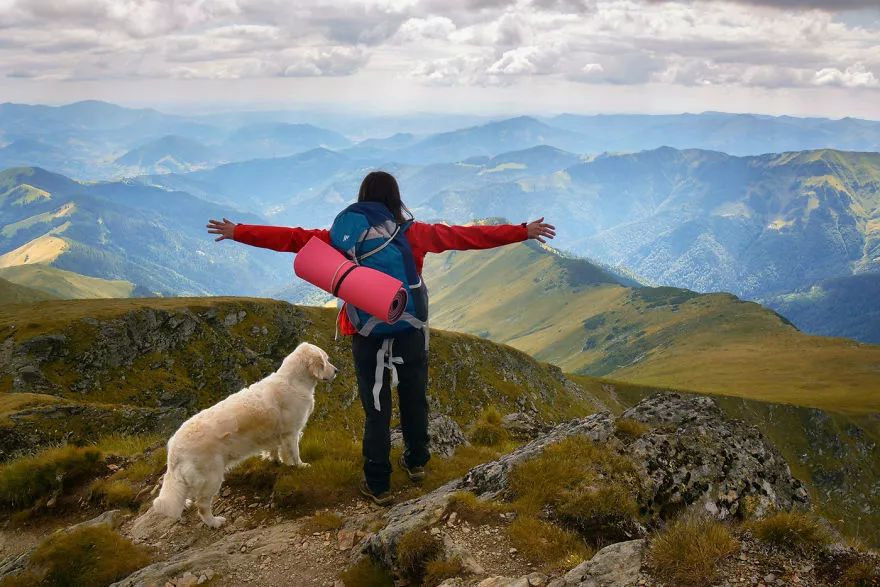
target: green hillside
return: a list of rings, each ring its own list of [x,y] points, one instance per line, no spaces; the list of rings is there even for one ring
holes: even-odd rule
[[[15,283],[3,277],[0,271],[0,304],[17,304],[48,300],[52,299],[56,297],[48,293]]]
[[[36,264],[27,264],[0,268],[0,278],[16,284],[42,292],[47,295],[47,299],[54,298],[69,299],[108,298],[124,298],[131,297],[135,289],[134,283],[123,280],[110,280],[86,276],[76,273],[59,269],[48,265]]]
[[[508,344],[572,372],[611,377],[641,384],[738,396],[854,414],[880,411],[880,347],[839,339],[804,335],[779,315],[753,302],[744,302],[729,294],[700,294],[677,288],[633,288],[624,286],[590,262],[564,258],[546,248],[530,243],[486,251],[461,253],[453,252],[428,258],[424,270],[432,301],[432,325],[467,332]]]
[[[315,482],[328,482],[319,475],[355,476],[343,497],[352,497],[359,469],[359,442],[364,417],[357,399],[348,337],[334,341],[334,310],[294,306],[273,300],[240,298],[157,298],[143,299],[48,301],[28,306],[0,306],[0,337],[8,359],[0,365],[0,462],[57,443],[139,446],[159,445],[184,417],[269,373],[301,341],[311,341],[325,348],[341,371],[335,383],[318,387],[316,409],[304,439],[315,462]],[[469,335],[435,330],[432,336],[429,396],[432,411],[450,415],[467,431],[483,409],[493,405],[502,413],[529,412],[550,423],[608,408],[618,413],[658,388],[579,375],[569,375],[518,350]],[[880,431],[875,417],[830,414],[820,411],[723,396],[720,403],[727,413],[754,423],[777,444],[809,488],[821,510],[846,530],[858,534],[876,543],[880,536],[868,529],[880,506],[871,488],[880,474]],[[450,461],[432,460],[435,483],[494,456],[486,447],[470,447]],[[265,491],[284,468],[241,468],[230,480],[251,491]],[[161,472],[162,462],[150,460],[143,484],[148,489]],[[83,506],[74,500],[72,507],[78,512]]]
[[[824,280],[804,290],[775,296],[762,300],[765,304],[772,307],[788,318],[802,330],[823,335],[845,337],[880,345],[880,273],[862,273],[854,275]]]

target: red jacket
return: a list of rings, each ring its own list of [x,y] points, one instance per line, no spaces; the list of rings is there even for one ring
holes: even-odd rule
[[[417,272],[421,275],[425,254],[430,253],[441,253],[448,250],[465,250],[486,249],[523,241],[528,238],[526,225],[450,226],[443,224],[433,224],[414,222],[405,234],[412,249]],[[250,245],[279,251],[296,253],[314,236],[330,244],[329,230],[324,229],[306,229],[295,227],[283,227],[237,224],[234,233],[234,240]],[[340,332],[347,335],[355,334],[356,330],[343,311],[340,323]]]

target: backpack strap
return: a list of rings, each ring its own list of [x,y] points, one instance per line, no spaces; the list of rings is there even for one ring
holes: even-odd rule
[[[362,255],[358,256],[356,254],[354,261],[359,264],[363,260],[379,252],[385,248],[392,243],[396,236],[400,233],[402,225],[398,224],[393,232],[387,240],[377,247],[370,251]],[[367,233],[365,233],[364,238],[366,237]]]

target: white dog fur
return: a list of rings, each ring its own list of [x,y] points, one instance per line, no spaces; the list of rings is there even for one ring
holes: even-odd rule
[[[199,517],[209,526],[215,528],[226,522],[223,517],[212,515],[212,503],[220,488],[227,469],[249,457],[262,453],[292,466],[307,467],[299,455],[299,440],[314,406],[314,391],[318,381],[332,381],[338,370],[329,362],[327,353],[315,345],[303,342],[284,360],[278,370],[260,381],[229,396],[213,406],[199,412],[183,423],[168,442],[167,469],[160,492],[153,504],[154,511],[178,519],[190,500],[196,504]]]

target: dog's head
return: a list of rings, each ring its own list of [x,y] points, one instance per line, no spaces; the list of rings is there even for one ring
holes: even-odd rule
[[[338,368],[330,363],[328,355],[324,350],[317,346],[309,343],[301,343],[284,361],[284,366],[288,366],[293,367],[295,365],[299,367],[299,371],[316,380],[328,382],[333,380],[338,372]]]

